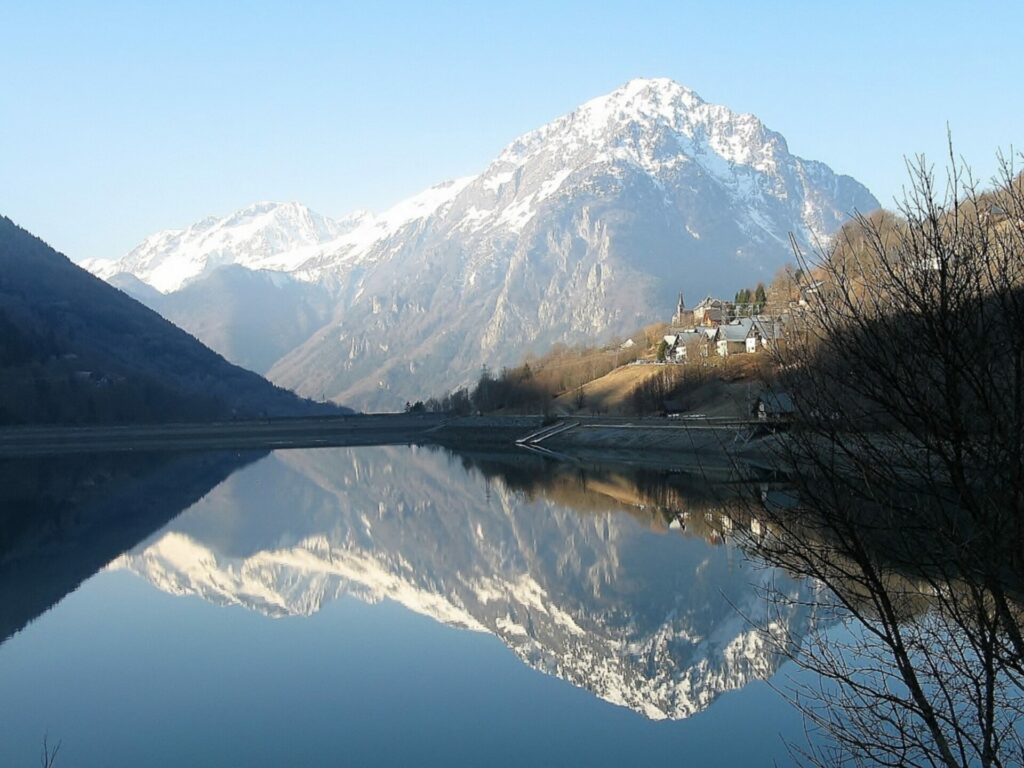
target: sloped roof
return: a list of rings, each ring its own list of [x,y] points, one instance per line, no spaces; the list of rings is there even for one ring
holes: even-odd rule
[[[720,308],[724,305],[724,301],[708,295],[697,304],[696,309],[704,309],[717,307]]]
[[[778,319],[764,316],[760,316],[754,319],[754,329],[764,338],[770,340],[775,340],[781,338],[784,333],[784,327],[782,321]]]
[[[678,333],[677,335],[679,343],[685,344],[704,339],[706,335],[703,331],[697,330],[686,330]]]
[[[750,318],[740,318],[730,323],[719,325],[719,332],[720,340],[733,341],[744,341],[748,336],[754,321]]]

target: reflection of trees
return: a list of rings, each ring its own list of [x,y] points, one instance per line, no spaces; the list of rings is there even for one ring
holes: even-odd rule
[[[1019,627],[1020,607],[1008,581],[995,588],[986,582],[981,564],[968,547],[954,547],[945,529],[950,511],[923,505],[916,509],[920,528],[903,525],[911,500],[871,505],[849,493],[826,500],[820,477],[816,488],[801,487],[801,505],[782,504],[770,495],[757,504],[760,536],[741,528],[741,537],[769,563],[824,585],[814,598],[819,624],[797,644],[787,637],[776,638],[793,659],[825,681],[798,685],[789,692],[815,729],[832,738],[802,753],[811,764],[956,765],[1012,765],[1021,757],[1015,728],[1020,716],[1020,660],[1006,626]],[[780,591],[769,594],[780,609],[791,610],[791,598]]]
[[[798,753],[809,764],[956,765],[1004,765],[1020,763],[1022,755],[1016,729],[1020,719],[1021,656],[1015,648],[1022,618],[1021,581],[1012,566],[1012,539],[995,545],[948,497],[948,488],[910,484],[904,474],[883,493],[881,486],[855,482],[847,472],[794,471],[789,486],[750,483],[747,476],[707,479],[700,471],[655,471],[621,465],[561,464],[530,457],[463,455],[463,462],[530,496],[542,496],[584,511],[626,510],[658,528],[682,523],[683,533],[715,543],[731,538],[766,563],[821,585],[814,593],[769,589],[767,596],[777,608],[763,626],[782,652],[814,674],[812,683],[794,684],[789,693],[807,718],[814,737]],[[816,621],[791,633],[782,618],[797,609],[810,610]],[[787,448],[793,452],[809,436],[793,436]]]
[[[124,551],[139,542],[195,502],[236,469],[260,457],[258,452],[150,453],[85,454],[0,460],[0,606],[0,643],[45,611]]]
[[[767,499],[759,508],[770,536],[762,550],[770,561],[826,585],[819,608],[847,625],[849,632],[817,632],[794,657],[829,681],[824,687],[793,692],[808,717],[834,739],[830,747],[810,749],[804,754],[813,764],[1016,765],[1024,757],[1019,732],[1024,654],[1020,600],[1024,505],[1024,185],[1007,166],[996,190],[982,196],[954,170],[946,198],[937,193],[933,177],[923,168],[913,173],[914,188],[899,217],[886,215],[858,221],[816,265],[803,265],[821,281],[816,303],[779,355],[800,416],[780,448],[780,459],[790,471],[800,503],[796,510]]]

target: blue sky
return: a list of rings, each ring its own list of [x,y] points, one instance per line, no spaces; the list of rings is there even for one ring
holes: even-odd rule
[[[0,1],[0,211],[75,258],[118,256],[156,229],[183,226],[209,214],[224,214],[258,199],[298,200],[330,216],[358,208],[381,209],[438,181],[479,171],[511,139],[634,77],[668,76],[694,89],[707,100],[755,114],[786,137],[793,153],[820,160],[865,182],[885,204],[905,180],[903,156],[922,151],[941,162],[948,122],[958,149],[984,178],[993,173],[997,148],[1024,147],[1024,93],[1019,78],[1024,3],[877,3],[491,2],[259,3],[60,3]]]

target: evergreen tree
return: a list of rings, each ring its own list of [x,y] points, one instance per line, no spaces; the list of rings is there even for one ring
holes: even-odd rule
[[[762,281],[757,284],[757,285],[754,297],[754,308],[755,312],[760,312],[764,307],[767,300],[765,287]]]

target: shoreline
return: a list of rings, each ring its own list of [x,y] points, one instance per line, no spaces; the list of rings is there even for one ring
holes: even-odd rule
[[[0,428],[0,459],[81,453],[274,449],[387,445],[437,445],[445,447],[496,446],[525,449],[554,455],[563,450],[620,450],[665,453],[732,455],[757,454],[757,436],[765,426],[756,422],[733,420],[673,422],[661,417],[626,418],[618,417],[560,418],[545,425],[543,416],[476,416],[454,417],[441,414],[410,414],[398,413],[226,421],[222,422],[121,425],[29,425]]]

